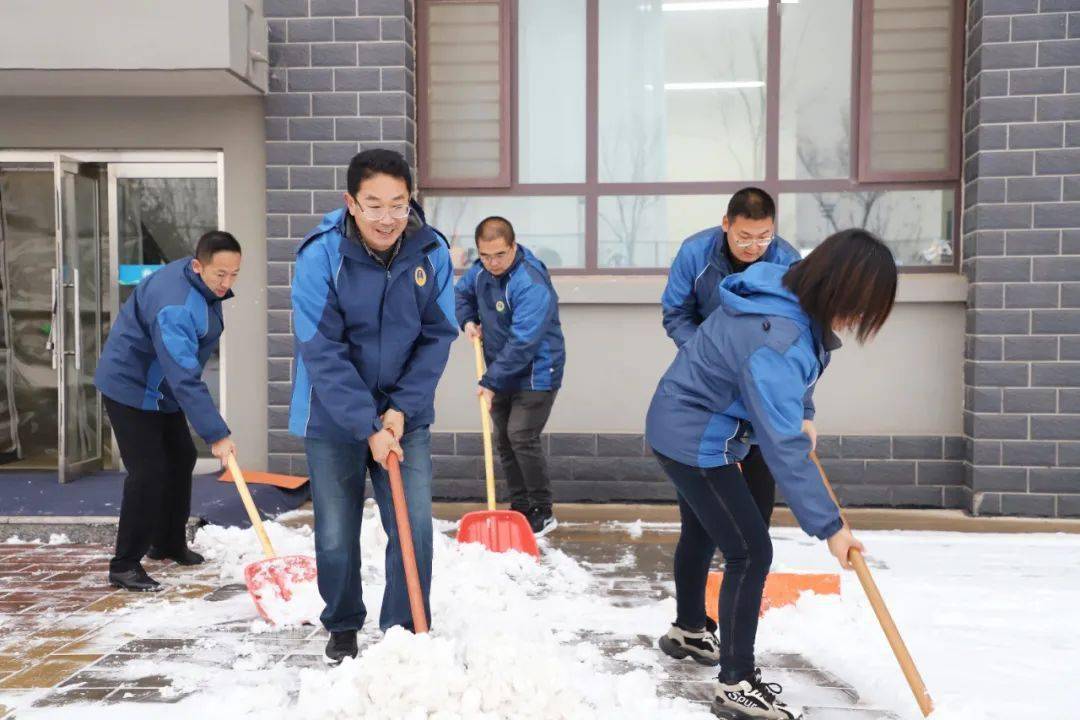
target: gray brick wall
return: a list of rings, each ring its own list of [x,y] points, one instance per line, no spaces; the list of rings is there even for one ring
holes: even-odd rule
[[[923,436],[823,436],[819,438],[818,455],[842,503],[849,506],[963,508],[970,506],[970,491],[964,486],[966,445],[963,437]],[[556,502],[657,502],[674,500],[673,488],[639,434],[552,434],[542,436]],[[481,436],[476,433],[437,433],[433,434],[434,493],[437,498],[451,500],[482,500],[485,492]],[[506,497],[502,473],[496,456],[495,466],[499,499]]]
[[[270,82],[265,104],[268,262],[269,402],[269,463],[271,471],[307,474],[301,441],[287,434],[287,415],[292,373],[292,334],[289,292],[293,254],[297,243],[319,220],[321,215],[342,205],[347,163],[356,152],[376,146],[399,150],[415,167],[415,58],[413,0],[263,0],[269,30]]]
[[[1073,389],[1080,386],[1080,203],[1080,63],[1080,3],[1071,0],[973,0],[969,3],[964,125],[965,130],[963,268],[969,282],[965,377],[964,432],[967,440],[963,489],[973,513],[1080,517],[1080,410]]]

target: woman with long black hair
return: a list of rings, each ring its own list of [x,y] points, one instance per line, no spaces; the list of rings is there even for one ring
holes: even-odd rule
[[[890,250],[869,232],[852,228],[832,235],[792,268],[761,262],[721,281],[720,306],[681,349],[659,383],[648,412],[646,438],[681,499],[682,531],[675,553],[677,623],[683,643],[673,643],[666,634],[663,650],[674,657],[719,658],[720,672],[712,708],[718,717],[791,720],[801,715],[778,700],[779,684],[763,682],[754,660],[754,646],[764,585],[772,560],[772,544],[766,527],[737,465],[752,444],[757,444],[803,531],[825,541],[843,568],[849,568],[848,551],[863,548],[844,524],[811,458],[811,439],[801,431],[805,397],[829,362],[830,353],[840,345],[836,332],[852,332],[861,344],[875,335],[887,319],[895,301],[897,270]],[[718,639],[706,625],[701,602],[715,549],[722,551],[725,570],[719,597]]]

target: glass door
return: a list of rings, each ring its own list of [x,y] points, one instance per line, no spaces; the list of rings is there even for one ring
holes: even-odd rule
[[[98,359],[102,332],[101,281],[101,178],[96,166],[79,163],[59,154],[54,161],[54,187],[56,202],[56,264],[51,273],[52,317],[50,340],[53,366],[57,373],[58,419],[58,470],[60,483],[68,482],[86,473],[101,469],[103,463],[102,442],[102,405],[93,381]]]

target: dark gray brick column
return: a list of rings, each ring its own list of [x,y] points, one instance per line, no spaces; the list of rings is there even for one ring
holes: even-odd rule
[[[964,431],[967,441],[966,483],[973,513],[1070,517],[1080,516],[1080,135],[1080,0],[973,0],[969,3],[964,126],[965,131],[963,267],[970,284],[967,318]]]
[[[399,150],[415,167],[415,50],[412,0],[264,0],[264,13],[269,25],[270,85],[265,107],[266,120],[269,355],[269,463],[271,471],[307,474],[301,442],[286,433],[292,370],[292,334],[289,292],[293,255],[298,241],[317,224],[323,213],[342,206],[346,167],[353,154],[373,146]]]

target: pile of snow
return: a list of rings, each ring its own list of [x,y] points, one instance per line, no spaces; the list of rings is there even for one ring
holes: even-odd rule
[[[47,542],[37,538],[31,539],[23,539],[17,534],[4,539],[3,544],[8,545],[20,545],[24,544],[35,545],[54,545],[71,544],[70,538],[65,533],[51,533]]]

